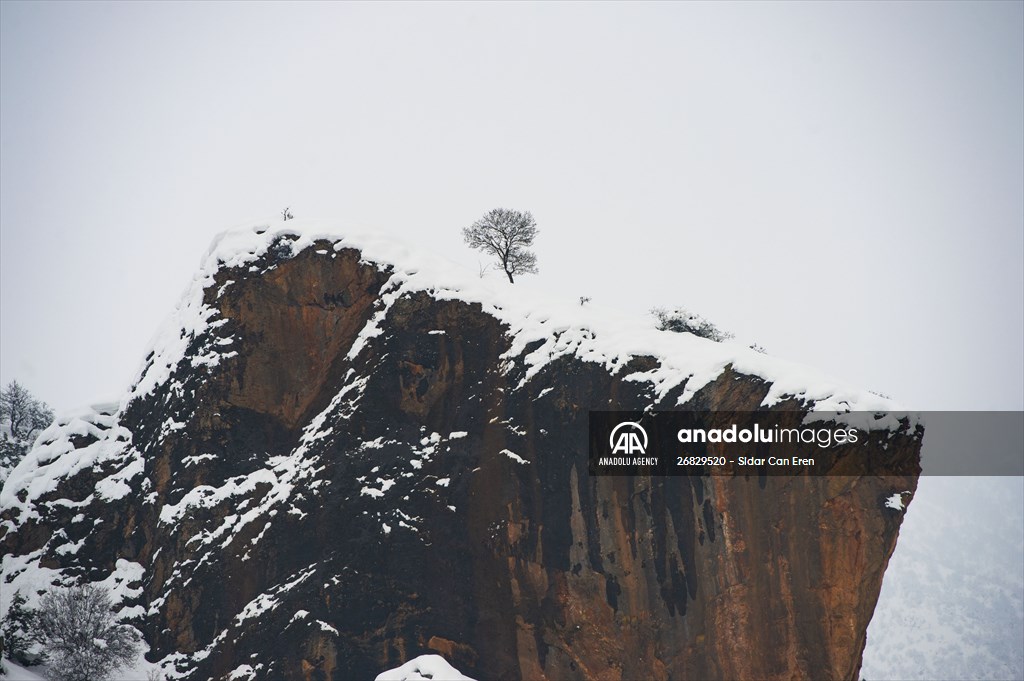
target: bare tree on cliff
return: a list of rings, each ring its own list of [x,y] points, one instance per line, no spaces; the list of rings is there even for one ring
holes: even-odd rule
[[[13,467],[24,456],[31,444],[32,437],[51,423],[54,416],[53,411],[43,402],[38,400],[26,389],[16,381],[12,381],[0,391],[0,484],[6,476],[5,471]]]
[[[514,274],[538,273],[536,256],[530,249],[538,232],[535,221],[530,212],[522,212],[501,208],[497,208],[488,212],[469,227],[463,229],[464,240],[470,247],[495,256],[510,282],[514,284]]]
[[[88,584],[65,589],[57,589],[46,594],[40,601],[37,625],[37,637],[44,645],[46,660],[53,675],[61,681],[103,681],[119,668],[134,661],[139,649],[136,632],[129,626],[118,624],[112,611],[112,603],[105,589]]]

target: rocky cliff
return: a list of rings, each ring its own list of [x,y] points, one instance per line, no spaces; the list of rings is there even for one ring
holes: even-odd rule
[[[844,477],[590,477],[586,447],[588,410],[699,409],[886,409],[890,404],[869,394],[845,390],[811,371],[734,346],[653,330],[579,306],[541,304],[382,242],[261,228],[223,235],[212,247],[199,274],[149,354],[134,386],[120,403],[67,415],[44,433],[0,494],[3,609],[17,590],[28,593],[82,579],[103,583],[114,592],[123,616],[143,631],[153,661],[170,677],[193,679],[366,679],[421,654],[437,652],[465,674],[482,679],[856,679],[867,628],[903,515],[883,500],[916,487],[916,476],[885,477],[849,467]],[[921,432],[887,437],[894,458],[917,461]]]

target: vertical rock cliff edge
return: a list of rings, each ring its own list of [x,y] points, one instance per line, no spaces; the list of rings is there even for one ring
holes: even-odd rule
[[[119,403],[67,414],[42,434],[0,493],[1,609],[7,609],[15,592],[27,594],[78,581],[101,582],[111,590],[122,616],[145,635],[149,659],[173,679],[366,679],[422,654],[437,653],[466,675],[481,679],[857,679],[867,629],[903,517],[892,496],[911,502],[917,475],[882,475],[852,463],[840,477],[593,477],[588,474],[587,422],[589,410],[690,409],[884,411],[894,406],[884,399],[845,387],[809,369],[732,345],[645,328],[636,320],[583,306],[535,300],[506,283],[486,282],[386,241],[293,229],[260,228],[228,233],[216,240],[190,288],[149,352],[134,385]],[[921,440],[921,428],[883,433],[894,460],[917,463]]]

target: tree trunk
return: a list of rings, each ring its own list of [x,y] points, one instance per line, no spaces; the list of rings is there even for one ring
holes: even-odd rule
[[[514,284],[514,280],[511,272],[507,270],[505,270],[507,275],[510,282]]]

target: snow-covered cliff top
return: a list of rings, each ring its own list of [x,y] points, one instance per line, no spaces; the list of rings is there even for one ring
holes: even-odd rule
[[[566,354],[613,369],[638,356],[654,356],[661,365],[654,370],[634,373],[628,379],[650,382],[658,399],[685,381],[678,403],[682,404],[731,365],[736,372],[760,377],[773,384],[762,405],[768,407],[790,396],[810,404],[815,411],[872,412],[898,409],[896,403],[864,390],[854,389],[821,372],[798,363],[761,354],[737,342],[716,343],[696,336],[657,330],[651,320],[590,304],[580,305],[577,300],[538,299],[536,294],[497,280],[483,279],[453,261],[413,248],[390,237],[343,232],[321,222],[293,221],[223,232],[214,239],[184,297],[151,343],[152,357],[142,369],[124,404],[147,394],[168,379],[175,366],[183,359],[188,342],[216,323],[217,311],[204,304],[204,290],[214,284],[214,275],[223,267],[253,266],[279,237],[290,236],[293,255],[324,241],[332,243],[334,250],[357,249],[364,261],[393,272],[382,294],[386,306],[369,323],[350,355],[357,355],[363,339],[373,336],[390,303],[405,294],[424,291],[439,299],[451,299],[480,304],[483,310],[507,325],[513,342],[507,357],[518,357],[532,341],[542,342],[522,359],[530,369],[526,381],[546,363]],[[221,355],[193,358],[192,362],[215,364]]]

